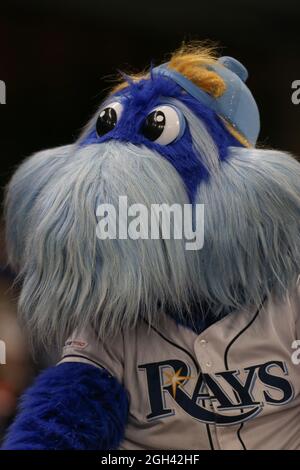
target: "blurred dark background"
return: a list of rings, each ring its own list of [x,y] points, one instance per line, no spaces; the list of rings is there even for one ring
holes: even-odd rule
[[[299,119],[300,105],[296,106],[291,103],[291,83],[300,78],[300,0],[273,1],[269,0],[229,0],[225,1],[177,0],[152,1],[50,0],[3,1],[0,6],[0,79],[5,81],[7,89],[7,105],[0,105],[0,173],[1,201],[4,187],[17,164],[25,157],[38,150],[72,142],[98,106],[111,84],[111,78],[118,70],[137,71],[149,66],[151,62],[160,63],[169,52],[180,46],[182,40],[208,39],[219,42],[223,54],[234,56],[243,62],[250,72],[249,85],[259,104],[262,120],[261,145],[279,148],[300,155]],[[26,342],[22,342],[15,318],[17,292],[11,290],[12,277],[6,266],[4,243],[0,240],[0,339],[5,339],[8,344],[7,365],[0,365],[0,434],[14,412],[16,397],[32,378],[32,367],[28,358]]]

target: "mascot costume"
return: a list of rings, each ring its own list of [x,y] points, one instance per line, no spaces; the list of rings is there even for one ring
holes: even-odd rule
[[[258,106],[246,85],[247,69],[232,57],[217,57],[211,48],[191,44],[174,53],[169,61],[139,76],[123,76],[124,81],[114,88],[77,141],[73,144],[37,153],[20,166],[9,185],[6,200],[7,245],[11,264],[17,272],[22,286],[19,304],[20,318],[30,334],[35,348],[61,346],[62,353],[58,364],[43,371],[21,399],[18,413],[4,440],[3,449],[199,449],[300,449],[300,367],[294,357],[300,336],[300,308],[298,280],[300,261],[300,165],[290,154],[255,147],[260,128]],[[120,197],[126,197],[129,206],[138,205],[148,208],[152,205],[204,207],[204,243],[201,249],[187,250],[185,237],[146,237],[141,226],[139,237],[99,236],[99,206],[118,206]]]

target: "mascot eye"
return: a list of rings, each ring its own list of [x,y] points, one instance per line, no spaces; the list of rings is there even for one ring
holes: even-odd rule
[[[98,136],[100,137],[104,135],[113,130],[120,118],[123,110],[123,105],[119,102],[113,102],[108,106],[100,111],[96,124],[96,131]]]
[[[167,145],[179,138],[183,135],[185,127],[185,121],[181,112],[173,107],[165,104],[154,109],[147,117],[142,127],[142,134],[149,140],[162,145]]]

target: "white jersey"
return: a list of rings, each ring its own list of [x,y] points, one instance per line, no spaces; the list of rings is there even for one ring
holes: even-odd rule
[[[179,325],[167,315],[162,315],[159,328],[150,327],[142,320],[135,329],[122,334],[105,344],[100,343],[92,331],[76,333],[66,343],[62,361],[80,361],[104,368],[124,385],[129,397],[129,416],[124,439],[119,449],[190,449],[300,449],[300,365],[292,357],[296,340],[300,339],[300,289],[295,289],[283,303],[270,298],[258,311],[235,311],[209,327],[199,335],[186,327]]]

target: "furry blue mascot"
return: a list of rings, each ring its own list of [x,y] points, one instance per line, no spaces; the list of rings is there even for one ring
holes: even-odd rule
[[[111,92],[78,140],[73,144],[37,153],[22,164],[9,184],[6,200],[7,243],[11,265],[17,270],[22,287],[19,304],[20,318],[30,334],[35,348],[62,346],[61,362],[43,372],[21,398],[18,414],[4,441],[5,449],[300,449],[300,388],[298,347],[300,336],[300,299],[298,283],[300,260],[300,163],[284,152],[255,148],[260,126],[257,105],[246,84],[247,69],[232,57],[217,57],[210,48],[186,45],[171,56],[169,61],[140,76],[128,76]],[[138,218],[138,208],[165,207],[170,209],[191,207],[192,227],[199,227],[196,207],[204,207],[204,242],[201,249],[187,249],[185,236],[162,237],[161,212],[155,219],[159,226],[158,237],[147,237],[145,219]],[[106,218],[109,207],[119,208],[121,197],[128,205],[128,219],[124,219],[124,207],[115,213],[116,234]],[[127,228],[135,222],[135,236],[124,236]]]

